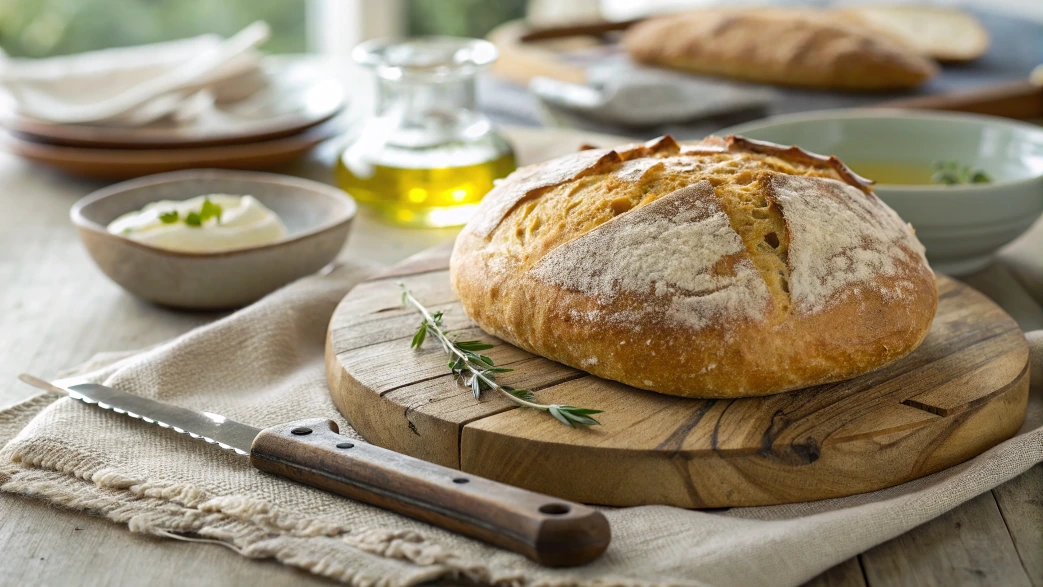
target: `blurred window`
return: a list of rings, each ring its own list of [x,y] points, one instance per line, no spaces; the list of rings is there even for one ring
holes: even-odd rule
[[[292,53],[313,50],[327,51],[332,38],[335,52],[347,52],[356,41],[374,36],[421,35],[443,35],[481,37],[501,22],[523,17],[528,0],[0,0],[0,49],[14,57],[42,57],[177,39],[208,33],[230,36],[256,20],[265,20],[271,26],[272,37],[262,48],[269,53]]]
[[[126,46],[182,38],[207,33],[215,33],[225,36],[232,35],[256,20],[266,20],[271,27],[272,37],[263,47],[266,52],[276,53],[305,52],[308,47],[306,35],[306,0],[0,0],[0,47],[11,56],[38,57],[73,53],[109,47]]]

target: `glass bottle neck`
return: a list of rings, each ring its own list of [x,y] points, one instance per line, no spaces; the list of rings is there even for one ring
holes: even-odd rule
[[[464,76],[436,81],[406,78],[390,79],[377,76],[376,117],[385,128],[395,128],[389,142],[408,148],[428,148],[452,142],[473,140],[488,131],[488,121],[476,110],[476,81],[474,76]]]
[[[407,78],[390,79],[377,76],[377,101],[376,116],[384,116],[399,108],[407,119],[419,120],[429,116],[438,118],[464,111],[472,111],[476,110],[475,88],[476,84],[474,76],[467,76],[435,82]]]

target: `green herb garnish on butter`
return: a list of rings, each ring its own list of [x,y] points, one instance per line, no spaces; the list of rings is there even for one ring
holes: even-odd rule
[[[201,227],[208,219],[215,218],[219,225],[222,212],[222,207],[212,202],[208,199],[205,199],[199,212],[191,212],[186,215],[184,219],[185,224],[192,227]],[[165,223],[170,223],[178,221],[178,213],[176,211],[163,214],[159,218]],[[172,220],[167,220],[164,216],[174,215]]]

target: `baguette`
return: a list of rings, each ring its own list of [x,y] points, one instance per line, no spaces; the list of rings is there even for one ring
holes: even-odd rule
[[[765,9],[711,9],[654,18],[637,24],[627,31],[623,40],[624,48],[635,61],[693,72],[762,83],[845,90],[889,90],[915,87],[932,78],[939,71],[935,62],[888,36],[878,35],[837,15],[800,9]]]

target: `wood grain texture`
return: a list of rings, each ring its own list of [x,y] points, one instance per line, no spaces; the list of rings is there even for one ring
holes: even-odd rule
[[[996,488],[992,492],[996,500],[1006,528],[1009,533],[1027,576],[1034,587],[1043,587],[1043,465],[1037,465],[1025,473]]]
[[[599,557],[609,545],[610,529],[605,515],[589,507],[488,480],[341,436],[337,424],[331,420],[308,419],[279,425],[261,431],[254,440],[250,453],[250,463],[258,469],[374,505],[442,527],[524,555],[545,566],[566,567],[585,564]]]
[[[685,507],[732,507],[793,502],[849,495],[898,484],[961,462],[1012,436],[1025,418],[1028,348],[1016,323],[983,295],[949,278],[939,277],[940,307],[928,337],[918,350],[891,365],[851,380],[768,397],[733,400],[689,400],[637,390],[540,358],[482,333],[466,317],[448,285],[448,245],[397,265],[391,273],[360,285],[345,298],[331,320],[327,343],[327,375],[335,404],[360,432],[374,444],[495,480],[580,502],[622,506],[660,503]],[[469,338],[477,337],[496,345],[486,353],[499,364],[517,370],[503,377],[505,383],[532,389],[542,402],[597,407],[602,426],[572,430],[537,412],[519,409],[490,393],[479,402],[446,371],[444,352],[433,343],[413,352],[407,347],[419,320],[414,311],[398,305],[399,282],[433,310],[444,311],[447,328]]]
[[[1018,587],[1029,587],[1029,580],[1018,560],[1018,555],[1013,545],[1007,540],[1009,536],[991,493],[985,493],[970,501],[966,507],[948,512],[926,523],[914,534],[908,534],[874,548],[861,555],[869,586],[933,586],[968,585]]]

